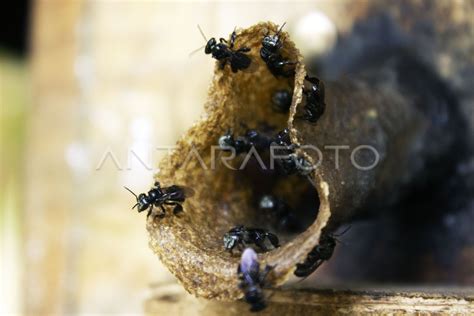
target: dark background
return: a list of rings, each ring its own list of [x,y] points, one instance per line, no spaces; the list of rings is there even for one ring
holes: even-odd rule
[[[17,55],[26,56],[28,48],[28,37],[30,24],[29,20],[31,9],[31,1],[25,0],[19,0],[17,1],[10,1],[3,5],[0,17],[0,49],[6,50]]]

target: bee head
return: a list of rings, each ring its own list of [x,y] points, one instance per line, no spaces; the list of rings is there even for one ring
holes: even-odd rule
[[[225,233],[223,238],[224,246],[226,250],[230,250],[234,248],[236,246],[237,240],[237,236],[234,235],[229,233]]]
[[[209,39],[206,45],[205,50],[205,54],[211,54],[212,52],[212,51],[216,45],[216,43],[217,43],[215,38],[210,38],[212,39]]]

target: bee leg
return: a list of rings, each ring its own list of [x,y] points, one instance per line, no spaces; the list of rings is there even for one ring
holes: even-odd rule
[[[182,205],[176,202],[166,202],[163,204],[167,205],[174,206],[173,210],[173,214],[176,215],[183,211],[183,209]]]
[[[220,61],[220,67],[219,65],[220,69],[224,69],[225,65],[226,65],[227,61],[228,60],[224,59]]]
[[[238,66],[231,62],[231,69],[233,73],[237,73],[238,69],[239,70]]]
[[[279,241],[277,236],[273,234],[269,233],[268,235],[267,233],[267,237],[273,246],[273,247],[278,248],[279,246]]]
[[[148,218],[151,214],[153,217],[153,222],[155,221],[157,217],[162,218],[163,218],[163,216],[157,215],[157,214],[153,212],[153,206],[150,206],[148,210],[147,217]]]
[[[234,27],[234,30],[231,35],[230,46],[231,50],[234,46],[237,35]]]
[[[259,238],[255,240],[255,242],[256,246],[260,248],[263,251],[267,251],[268,249],[265,244],[265,242],[264,238]]]
[[[163,205],[160,205],[160,208],[162,211],[163,212],[157,215],[159,218],[164,218],[166,214],[166,211]]]
[[[173,210],[174,215],[176,215],[182,212],[183,210],[183,209],[182,205],[177,203],[176,205],[175,203],[175,206]]]
[[[239,241],[241,242],[238,242],[238,247],[241,252],[246,248],[247,248],[247,244],[243,241]]]
[[[148,209],[147,216],[147,220],[149,216],[152,215],[153,211],[153,205],[150,205]]]
[[[274,267],[275,266],[266,265],[263,271],[261,272],[260,277],[259,283],[262,285],[263,285],[266,278],[269,273]]]
[[[241,53],[249,52],[251,49],[248,47],[243,47],[239,49],[238,48],[237,52],[243,52]]]
[[[264,279],[270,271],[274,268],[274,266],[266,265],[263,271],[262,270],[262,275]]]

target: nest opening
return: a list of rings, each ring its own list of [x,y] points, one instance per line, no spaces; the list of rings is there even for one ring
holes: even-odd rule
[[[289,175],[279,174],[277,170],[272,170],[268,168],[270,158],[268,153],[260,153],[261,161],[253,155],[247,162],[245,168],[237,171],[227,170],[241,189],[249,192],[243,202],[246,206],[228,220],[232,224],[228,228],[239,225],[243,225],[252,228],[263,228],[278,236],[282,245],[307,229],[316,219],[319,207],[319,198],[316,190],[306,178],[297,174]],[[245,156],[238,159],[239,165],[246,159]],[[262,168],[262,160],[265,165],[267,169]]]

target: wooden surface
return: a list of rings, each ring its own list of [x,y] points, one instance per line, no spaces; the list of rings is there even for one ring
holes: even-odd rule
[[[437,291],[423,289],[401,290],[340,291],[334,290],[300,290],[294,291],[276,290],[268,291],[268,307],[258,315],[334,315],[375,314],[380,315],[397,314],[472,315],[474,311],[474,295],[472,290],[457,288],[455,289],[441,289]],[[203,299],[198,299],[185,292],[181,286],[174,284],[158,286],[154,288],[152,297],[145,302],[146,315],[241,315],[252,314],[248,311],[249,306],[242,301],[236,302],[208,301]]]

